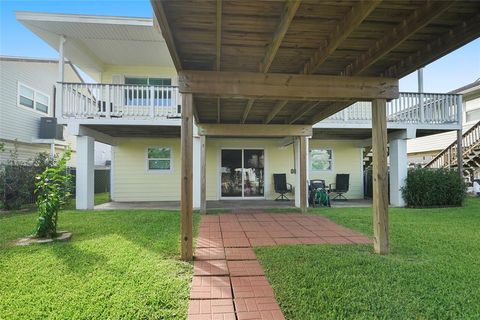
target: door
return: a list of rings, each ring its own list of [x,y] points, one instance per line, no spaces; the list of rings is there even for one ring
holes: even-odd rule
[[[264,149],[221,149],[221,198],[264,198]]]

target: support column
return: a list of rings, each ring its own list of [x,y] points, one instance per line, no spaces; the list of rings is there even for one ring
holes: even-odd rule
[[[462,144],[463,136],[463,99],[462,95],[458,95],[460,96],[457,96],[457,109],[458,123],[460,127],[460,128],[457,132],[457,155],[458,172],[461,178],[463,179],[463,148]]]
[[[59,43],[59,53],[58,74],[57,81],[60,82],[64,82],[64,73],[65,75],[64,68],[65,64],[64,47],[66,40],[65,36],[60,36]],[[56,107],[54,116],[58,118],[63,114],[62,108],[63,110],[64,94],[63,89],[61,85],[56,85],[57,90],[56,99]]]
[[[181,133],[181,258],[185,261],[191,261],[193,258],[193,217],[192,213],[193,209],[193,129],[193,99],[192,94],[182,94],[182,110]]]
[[[300,162],[299,166],[300,170],[299,174],[300,178],[300,193],[299,191],[300,199],[300,207],[302,213],[306,213],[307,209],[307,137],[299,137]]]
[[[301,207],[300,200],[301,199],[300,194],[300,162],[300,138],[298,137],[294,137],[293,143],[294,153],[294,162],[295,176],[294,191],[295,203],[295,207],[299,208]]]
[[[201,214],[205,214],[207,213],[206,202],[206,138],[205,136],[201,136],[200,147],[200,209],[201,207],[200,212]]]
[[[407,177],[408,172],[407,147],[407,141],[403,139],[394,139],[389,142],[390,158],[390,202],[392,206],[400,207],[404,207],[405,203],[402,195],[401,188],[405,185],[405,181]]]
[[[116,163],[115,154],[116,148],[115,146],[111,146],[111,156],[110,175],[110,195],[109,200],[111,201],[115,201],[115,169]]]
[[[77,151],[76,155],[77,159],[76,178],[76,209],[83,210],[94,209],[94,138],[89,136],[77,136]]]
[[[376,253],[385,254],[389,253],[388,216],[388,179],[387,156],[387,130],[386,103],[386,99],[374,99],[372,102],[372,138],[373,160],[373,216],[374,238],[374,249]]]

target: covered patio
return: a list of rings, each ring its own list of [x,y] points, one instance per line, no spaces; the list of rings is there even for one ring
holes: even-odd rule
[[[179,76],[179,90],[182,95],[182,141],[181,208],[182,258],[190,261],[193,257],[192,221],[193,185],[193,126],[196,121],[202,140],[201,163],[201,211],[206,213],[205,141],[209,136],[236,137],[293,137],[297,151],[296,184],[298,205],[304,213],[307,207],[307,167],[308,137],[312,136],[312,125],[358,101],[372,101],[373,188],[374,248],[377,253],[388,254],[387,128],[386,101],[398,97],[398,79],[470,41],[476,38],[480,32],[480,4],[468,1],[417,2],[389,1],[318,2],[302,1],[198,1],[165,2],[152,0],[156,21],[165,40]]]

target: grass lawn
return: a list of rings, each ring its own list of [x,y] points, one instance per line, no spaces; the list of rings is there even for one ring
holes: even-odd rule
[[[305,246],[289,246],[260,248],[256,251],[287,319],[480,319],[480,199],[469,198],[465,208],[423,209],[390,209],[391,255],[379,256],[372,253],[372,245],[333,246],[329,245]],[[372,214],[370,208],[331,208],[327,209],[316,209],[314,213],[324,215],[341,224],[369,235],[372,234]]]
[[[191,264],[179,261],[179,213],[150,210],[132,210],[128,211],[63,211],[59,218],[59,230],[68,230],[74,232],[71,242],[17,247],[12,246],[12,241],[33,231],[37,213],[13,213],[0,216],[0,319],[186,319],[190,283],[193,269]],[[194,214],[196,226],[199,217]]]

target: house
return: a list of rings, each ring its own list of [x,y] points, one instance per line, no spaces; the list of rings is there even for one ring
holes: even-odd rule
[[[462,131],[464,142],[463,141],[464,148],[472,145],[472,155],[465,156],[464,165],[465,169],[469,171],[464,174],[471,180],[480,177],[480,163],[479,154],[475,148],[479,149],[480,141],[479,129],[480,115],[480,78],[478,80],[452,91],[453,94],[461,94],[463,101],[462,119],[464,119],[463,124]],[[451,147],[455,148],[457,140],[457,132],[451,131],[415,139],[408,141],[408,161],[411,166],[430,166],[434,167],[449,166],[449,161],[442,162],[442,164],[434,164],[437,160],[442,158],[442,155],[449,154]],[[455,166],[456,162],[451,164]]]
[[[373,204],[376,253],[388,253],[388,223],[387,144],[390,139],[390,185],[393,204],[401,204],[399,194],[407,169],[406,139],[462,128],[461,97],[454,94],[424,94],[398,93],[398,79],[477,37],[480,33],[478,3],[468,1],[442,2],[360,1],[354,3],[229,1],[173,2],[152,1],[154,19],[17,12],[17,19],[59,52],[60,61],[70,60],[96,80],[96,84],[67,83],[60,63],[56,116],[77,138],[78,165],[77,184],[77,209],[93,208],[93,141],[99,141],[112,145],[112,198],[116,201],[181,200],[182,258],[192,259],[192,207],[199,207],[205,213],[207,200],[228,199],[270,199],[274,197],[272,174],[285,173],[294,187],[295,204],[305,212],[307,205],[307,179],[320,177],[332,183],[335,173],[349,173],[352,177],[349,197],[361,197],[360,178],[364,159],[363,148],[373,153]]]
[[[96,139],[79,138],[79,148],[88,152],[94,140],[112,145],[112,162],[111,199],[118,202],[153,201],[180,201],[180,128],[181,97],[178,90],[178,76],[162,35],[156,30],[152,19],[18,12],[17,19],[56,49],[63,50],[64,57],[74,62],[96,80],[99,84],[65,83],[59,87],[59,106],[57,116],[59,122],[67,125],[73,135],[87,133]],[[282,137],[250,138],[248,131],[236,137],[209,137],[205,142],[206,156],[206,201],[236,199],[275,199],[278,195],[274,189],[273,173],[285,173],[290,184],[295,185],[298,178],[299,152],[294,139]],[[364,169],[372,163],[367,159],[371,149],[371,102],[360,102],[315,124],[309,140],[308,179],[323,179],[328,184],[335,183],[336,174],[350,174],[350,186],[345,196],[350,199],[364,199]],[[420,95],[402,93],[399,98],[388,103],[388,134],[390,141],[390,155],[393,178],[391,200],[392,205],[403,206],[403,201],[398,191],[406,174],[407,163],[405,145],[406,140],[419,136],[456,129],[459,125],[456,112],[459,102],[455,95],[424,95],[425,113],[420,120]],[[273,109],[282,109],[274,114],[263,115],[264,110],[270,108],[275,101],[253,101],[249,112],[245,110],[240,99],[233,113],[241,117],[241,122],[287,124],[303,119],[316,103],[280,103]],[[202,137],[196,132],[194,140],[194,188],[200,189],[200,164]],[[223,118],[231,118],[232,114],[223,114],[220,109],[204,115],[204,121],[214,123]],[[288,195],[299,206],[298,188]],[[193,199],[194,207],[200,208],[200,192],[196,192]],[[84,204],[78,202],[79,208],[91,208],[93,204],[89,198]],[[444,115],[439,121],[433,117],[444,110]],[[86,160],[91,165],[91,157]]]
[[[76,140],[61,127],[57,130],[55,125],[49,137],[47,132],[41,133],[40,129],[42,120],[46,118],[53,118],[55,114],[55,85],[58,78],[58,60],[20,57],[0,56],[0,140],[5,146],[5,151],[0,153],[0,164],[9,158],[10,153],[16,146],[18,159],[24,161],[32,158],[40,152],[53,153],[59,153],[68,145],[75,149]],[[69,61],[65,65],[65,76],[68,81],[75,82],[84,82],[74,66]],[[75,162],[74,155],[71,163],[73,166]],[[59,136],[55,136],[56,130]]]

